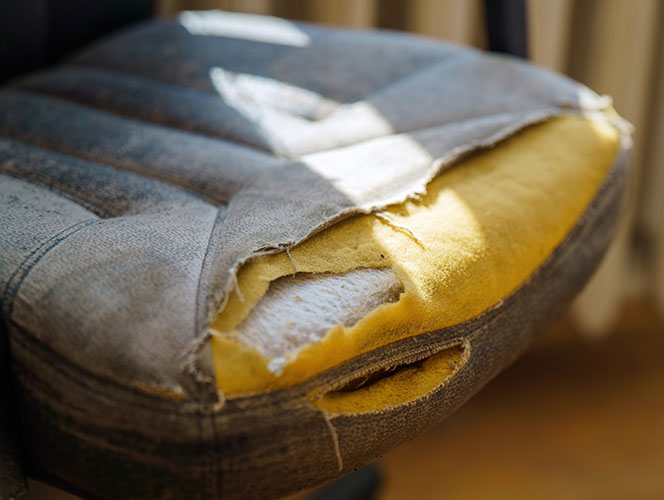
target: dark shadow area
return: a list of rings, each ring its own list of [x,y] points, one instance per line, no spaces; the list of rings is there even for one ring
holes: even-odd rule
[[[0,83],[26,72],[51,64],[84,45],[104,35],[133,23],[150,17],[154,10],[154,0],[13,0],[0,2],[0,79]]]

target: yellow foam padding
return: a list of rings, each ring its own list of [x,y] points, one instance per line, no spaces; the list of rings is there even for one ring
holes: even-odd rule
[[[327,393],[314,402],[315,406],[330,413],[362,413],[387,408],[415,400],[431,392],[452,374],[456,368],[462,355],[463,349],[459,347],[444,350],[431,356],[420,362],[404,368],[389,376],[355,390],[346,392],[338,391]]]
[[[284,253],[261,257],[246,264],[238,274],[239,288],[245,300],[240,301],[236,293],[232,294],[227,305],[213,324],[212,344],[218,388],[228,396],[260,392],[290,386],[348,359],[393,341],[460,323],[482,313],[518,288],[564,239],[595,195],[615,157],[619,142],[618,130],[604,121],[578,116],[562,116],[528,128],[491,149],[474,154],[434,179],[427,187],[427,194],[416,200],[388,207],[386,211],[397,225],[409,228],[416,239],[373,215],[358,215],[341,222],[296,246],[290,252],[299,272],[322,272],[341,273],[358,268],[391,267],[403,285],[404,291],[397,302],[383,304],[351,327],[336,326],[320,341],[306,346],[292,356],[279,377],[267,369],[267,359],[255,349],[243,344],[234,328],[266,292],[271,281],[293,272],[293,265]]]

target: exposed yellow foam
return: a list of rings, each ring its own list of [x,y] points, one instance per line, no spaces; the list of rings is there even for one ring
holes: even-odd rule
[[[299,271],[341,273],[357,268],[391,267],[404,286],[404,292],[397,302],[382,305],[351,327],[336,326],[323,339],[300,350],[278,378],[267,369],[267,359],[251,347],[241,346],[234,328],[265,293],[271,280],[292,273],[293,266],[285,254],[265,256],[249,263],[240,270],[238,277],[244,303],[233,293],[226,307],[211,327],[223,335],[213,336],[212,343],[218,387],[227,395],[253,393],[292,385],[352,357],[398,339],[453,325],[474,317],[505,297],[523,283],[565,237],[594,196],[615,157],[619,141],[617,130],[605,122],[577,116],[564,116],[529,128],[490,150],[473,155],[433,180],[421,199],[393,206],[386,210],[398,225],[409,227],[419,242],[372,215],[355,216],[332,227],[290,250]]]

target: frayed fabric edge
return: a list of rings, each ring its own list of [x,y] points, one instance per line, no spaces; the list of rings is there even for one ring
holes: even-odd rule
[[[220,312],[226,307],[233,289],[239,291],[237,275],[242,266],[254,259],[266,255],[285,252],[290,259],[296,273],[297,268],[290,254],[290,249],[341,221],[351,216],[373,214],[379,217],[388,206],[419,198],[427,192],[427,185],[447,168],[469,155],[492,147],[531,126],[562,116],[588,116],[608,123],[617,128],[621,136],[630,136],[633,126],[618,115],[609,116],[603,112],[611,106],[611,99],[606,96],[598,97],[596,106],[574,109],[559,108],[555,110],[548,108],[539,113],[533,113],[525,120],[516,122],[482,139],[461,145],[434,159],[427,170],[427,175],[377,204],[362,205],[351,207],[331,216],[299,239],[255,250],[244,257],[236,260],[229,270],[224,285],[217,290],[211,290],[208,295],[211,299],[205,330],[192,344],[186,355],[186,361],[183,367],[199,384],[215,386],[214,370],[212,366],[205,367],[200,355],[204,350],[201,346],[209,342],[210,337],[209,326]],[[223,395],[219,394],[219,401],[223,401]],[[387,223],[392,222],[381,218]],[[417,240],[416,235],[411,235]]]

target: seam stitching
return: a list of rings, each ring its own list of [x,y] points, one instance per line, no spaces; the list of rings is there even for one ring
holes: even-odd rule
[[[20,288],[30,272],[34,267],[46,255],[54,248],[67,238],[88,226],[99,222],[98,217],[93,220],[88,220],[79,222],[57,233],[41,244],[30,253],[17,268],[7,282],[2,294],[4,303],[6,304],[7,318],[11,319],[15,297],[17,296]],[[17,283],[12,284],[20,272],[21,274]],[[34,260],[28,264],[33,258]]]

